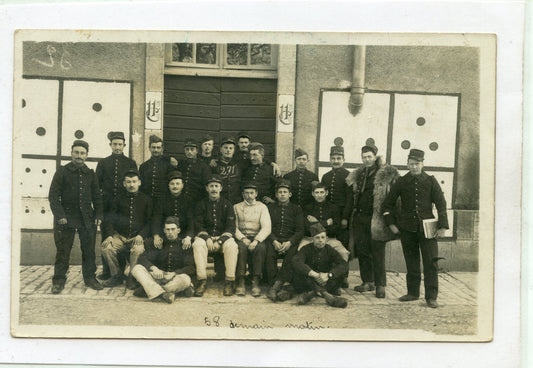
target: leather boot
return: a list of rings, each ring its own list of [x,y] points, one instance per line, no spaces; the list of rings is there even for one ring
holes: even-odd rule
[[[206,280],[199,280],[198,283],[198,285],[194,293],[194,296],[197,297],[202,297],[206,290]]]
[[[237,285],[236,287],[235,294],[239,296],[245,296],[246,292],[245,291],[245,281],[244,277],[240,277],[237,281]]]
[[[259,285],[260,281],[259,276],[255,276],[253,277],[252,286],[251,295],[255,297],[259,297],[261,294],[261,290]]]
[[[297,304],[299,305],[303,305],[307,304],[314,298],[315,294],[315,292],[313,291],[309,291],[298,295],[297,298]]]
[[[385,298],[386,293],[385,292],[385,287],[383,286],[377,286],[376,291],[376,298]]]
[[[325,292],[323,295],[328,305],[338,308],[345,308],[347,305],[347,301],[344,297],[334,296],[329,293]]]
[[[268,290],[267,295],[268,298],[274,302],[276,302],[277,298],[277,294],[280,290],[282,286],[282,282],[278,280],[276,280],[272,287]]]
[[[234,281],[226,280],[225,283],[223,291],[223,295],[226,296],[231,296],[234,294],[235,290],[235,283]]]

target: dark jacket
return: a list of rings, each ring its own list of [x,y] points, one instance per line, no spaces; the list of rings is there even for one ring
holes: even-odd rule
[[[139,235],[145,238],[149,237],[152,218],[152,199],[140,191],[134,194],[125,191],[117,197],[113,203],[106,219],[104,233],[108,236],[112,235],[115,231],[119,234],[127,238],[131,238]]]
[[[280,242],[291,241],[291,246],[298,246],[300,241],[303,237],[304,233],[304,220],[302,211],[300,206],[289,202],[287,205],[283,206],[277,202],[268,205],[272,226],[272,231],[268,238],[272,241],[276,240]]]
[[[137,170],[137,165],[135,161],[123,155],[124,154],[118,155],[113,154],[101,160],[97,163],[96,174],[101,191],[105,209],[106,210],[110,207],[115,197],[120,193],[124,191],[123,182],[123,177],[126,171],[133,169]]]
[[[340,275],[344,275],[348,270],[348,263],[344,261],[339,253],[327,244],[323,248],[319,249],[313,244],[308,244],[299,251],[292,260],[292,262],[295,272],[307,276],[310,271],[332,273],[334,277],[338,277]]]
[[[242,183],[246,183],[252,181],[256,183],[258,189],[258,193],[257,200],[262,201],[265,196],[271,197],[269,198],[274,199],[274,189],[276,181],[273,173],[273,169],[271,165],[264,162],[258,165],[251,165],[244,171]]]
[[[163,241],[163,246],[161,250],[154,247],[150,247],[138,258],[138,263],[148,269],[149,271],[151,266],[155,266],[161,270],[167,272],[174,272],[177,274],[186,274],[192,277],[195,275],[195,266],[192,249],[184,250],[180,240],[172,242],[165,238]]]
[[[341,223],[341,217],[339,208],[335,205],[327,201],[319,203],[314,200],[313,203],[309,204],[304,208],[303,212],[304,216],[305,234],[306,236],[310,236],[309,227],[313,224],[307,220],[307,216],[310,215],[314,216],[322,225],[326,230],[328,237],[336,237],[340,229]],[[333,221],[333,225],[328,225],[327,221],[330,217]]]
[[[325,185],[328,190],[328,195],[327,200],[339,207],[341,211],[341,218],[347,220],[350,214],[344,211],[346,204],[351,198],[351,194],[348,186],[345,181],[349,173],[348,169],[342,168],[333,169],[322,176],[321,182]]]
[[[383,162],[379,155],[376,161],[377,170],[373,176],[371,224],[371,231],[372,239],[382,241],[394,240],[395,236],[390,230],[386,223],[381,211],[382,205],[392,186],[400,176],[396,168]],[[360,207],[366,207],[368,204],[359,205],[358,200],[360,196],[361,187],[363,186],[364,176],[364,167],[360,167],[350,173],[346,179],[347,183],[352,190],[353,196],[353,201],[349,202],[349,209],[352,214],[356,214]],[[396,211],[400,208],[398,203],[391,215],[396,216]],[[360,213],[368,214],[363,208]]]
[[[435,218],[432,211],[434,203],[438,213],[438,227],[449,229],[446,208],[446,201],[443,193],[435,177],[422,172],[419,176],[414,176],[410,173],[408,173],[398,179],[392,187],[382,206],[382,212],[385,218],[387,225],[394,223],[394,216],[392,215],[395,207],[397,198],[400,197],[401,201],[401,208],[398,221],[398,225],[402,229],[413,232],[421,230],[422,220]]]
[[[103,209],[102,200],[95,173],[84,164],[80,167],[76,167],[72,162],[64,166],[61,166],[54,175],[52,181],[49,191],[49,200],[51,209],[54,215],[54,222],[65,217],[67,220],[67,226],[71,228],[78,228],[82,226],[89,228],[94,225],[94,219],[103,219]]]
[[[232,204],[226,199],[221,197],[217,200],[213,201],[208,198],[202,199],[195,208],[195,229],[197,236],[201,237],[205,240],[209,237],[220,236],[225,233],[229,233],[232,237],[235,232],[236,223],[235,222],[235,215]],[[221,243],[230,238],[230,236],[225,235],[223,239],[219,239]]]
[[[158,158],[151,158],[139,166],[139,175],[141,182],[140,190],[153,199],[162,197],[168,190],[168,185],[167,174],[172,167],[169,156],[162,156]]]
[[[243,160],[238,160],[234,158],[227,163],[219,159],[216,162],[217,166],[212,168],[212,172],[220,175],[223,180],[221,196],[229,200],[233,204],[239,203],[243,200],[242,197],[241,181],[244,171],[249,165],[249,161]]]
[[[188,204],[195,204],[200,199],[206,196],[205,186],[211,173],[210,167],[203,161],[199,159],[186,159],[179,161],[177,169],[182,172],[184,185],[183,194],[184,194]]]
[[[284,178],[290,181],[292,195],[291,202],[296,204],[303,208],[306,205],[313,202],[315,200],[312,196],[312,181],[318,181],[318,176],[314,173],[306,169],[307,170],[301,171],[295,170],[288,173],[284,175]]]
[[[152,220],[152,234],[163,237],[163,229],[166,218],[170,216],[177,216],[179,219],[181,232],[179,236],[183,238],[187,236],[194,237],[194,210],[188,207],[183,192],[178,196],[174,196],[167,191],[167,192],[163,197],[157,198],[153,201],[154,205]]]

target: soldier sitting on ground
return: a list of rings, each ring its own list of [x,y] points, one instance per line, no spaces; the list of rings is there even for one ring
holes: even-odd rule
[[[299,294],[297,298],[297,304],[302,305],[309,303],[314,297],[316,293],[325,298],[327,304],[334,307],[343,308],[347,306],[347,300],[340,296],[340,287],[343,281],[345,275],[348,270],[348,263],[341,257],[339,253],[326,243],[327,237],[326,230],[319,222],[311,226],[311,233],[313,237],[313,245],[306,246],[302,249],[294,256],[293,261],[294,272],[293,283],[295,291]]]
[[[153,247],[139,257],[138,264],[133,268],[132,273],[141,286],[134,291],[134,296],[147,297],[153,301],[161,299],[168,303],[172,303],[177,293],[183,292],[183,296],[188,297],[192,296],[193,290],[191,282],[191,278],[194,274],[195,270],[194,261],[191,249],[184,250],[178,235],[180,231],[179,225],[180,221],[177,217],[172,216],[165,219],[164,230],[164,238],[162,246],[160,249]]]

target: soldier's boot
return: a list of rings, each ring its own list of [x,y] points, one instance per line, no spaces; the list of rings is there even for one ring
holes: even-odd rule
[[[206,290],[206,280],[204,279],[205,280],[200,280],[198,281],[198,285],[194,293],[194,296],[197,297],[202,297]]]
[[[260,281],[260,280],[259,276],[255,276],[253,277],[252,286],[251,295],[255,297],[259,297],[261,294],[261,290],[259,285]]]
[[[299,305],[303,305],[307,304],[313,299],[315,295],[315,291],[309,291],[299,294],[297,297],[297,304]]]
[[[245,281],[244,277],[240,277],[237,281],[237,285],[236,287],[235,294],[239,296],[245,296],[246,293],[245,288]]]
[[[289,284],[290,285],[283,286],[281,290],[277,293],[277,300],[282,302],[285,301],[286,301],[292,298],[294,294],[294,290],[293,286]]]
[[[362,293],[367,291],[371,291],[375,290],[375,286],[374,282],[367,282],[369,283],[364,283],[360,285],[354,287],[354,291],[357,291]]]
[[[322,294],[325,299],[327,304],[333,307],[340,308],[345,308],[347,305],[347,301],[344,297],[335,296],[327,292],[322,292]]]
[[[223,295],[226,296],[231,296],[234,294],[235,290],[235,282],[230,280],[226,280],[225,283],[223,291]]]
[[[282,281],[278,280],[276,280],[273,285],[268,291],[267,293],[267,297],[274,302],[278,301],[277,300],[277,294],[281,289],[282,285]]]

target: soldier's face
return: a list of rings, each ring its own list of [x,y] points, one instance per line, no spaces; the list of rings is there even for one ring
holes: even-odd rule
[[[117,154],[122,154],[124,150],[125,146],[125,144],[123,140],[121,139],[114,139],[110,142],[110,146],[112,150],[112,153]]]
[[[362,161],[365,167],[372,167],[374,164],[377,158],[377,156],[372,152],[365,152],[361,154],[362,160]]]
[[[203,142],[201,146],[203,156],[210,156],[213,150],[214,142],[213,140],[208,140],[210,141]]]
[[[162,142],[158,142],[156,143],[152,143],[149,148],[149,149],[151,153],[152,157],[161,157],[163,153],[163,144]]]
[[[222,189],[222,185],[219,183],[215,182],[211,182],[206,185],[206,189],[210,198],[215,199],[219,198],[220,197],[220,193]]]
[[[317,202],[320,203],[324,202],[326,199],[328,192],[325,188],[318,188],[314,190],[313,189],[312,195]]]
[[[72,148],[71,154],[72,158],[72,162],[76,165],[80,166],[84,164],[84,163],[87,158],[88,153],[86,149],[80,146],[76,146]]]
[[[178,178],[176,179],[172,179],[169,183],[169,190],[172,195],[179,195],[184,187],[183,180]]]
[[[138,192],[139,187],[141,183],[141,182],[138,176],[135,176],[131,177],[126,177],[123,182],[123,184],[126,190],[130,193],[134,193]]]
[[[243,190],[243,198],[246,202],[250,203],[254,201],[256,199],[257,195],[257,190],[250,188],[248,188]]]
[[[301,169],[305,169],[308,161],[308,159],[307,155],[302,155],[304,156],[300,156],[295,159],[296,165],[297,168]]]
[[[254,150],[250,151],[250,159],[252,164],[257,165],[262,163],[263,161],[263,156],[260,152],[259,150]]]
[[[197,154],[198,152],[196,147],[185,147],[185,156],[190,159],[192,159],[197,158]]]
[[[331,155],[330,158],[330,162],[333,168],[341,168],[343,165],[345,161],[344,156],[340,155]]]
[[[315,247],[319,248],[323,248],[326,244],[327,237],[326,232],[323,232],[318,234],[313,237],[313,243]]]
[[[235,145],[230,143],[226,143],[221,146],[220,151],[223,158],[230,159],[233,157],[235,149]]]
[[[176,240],[178,237],[179,232],[180,234],[180,229],[176,224],[172,223],[173,224],[165,224],[163,230],[166,237],[170,240]]]
[[[250,139],[244,137],[240,137],[238,141],[239,149],[242,151],[247,151],[250,144]]]
[[[423,167],[423,162],[412,159],[408,159],[407,165],[409,170],[412,175],[420,175],[422,171]]]
[[[279,188],[276,193],[276,197],[281,204],[288,203],[292,194],[287,188]]]

